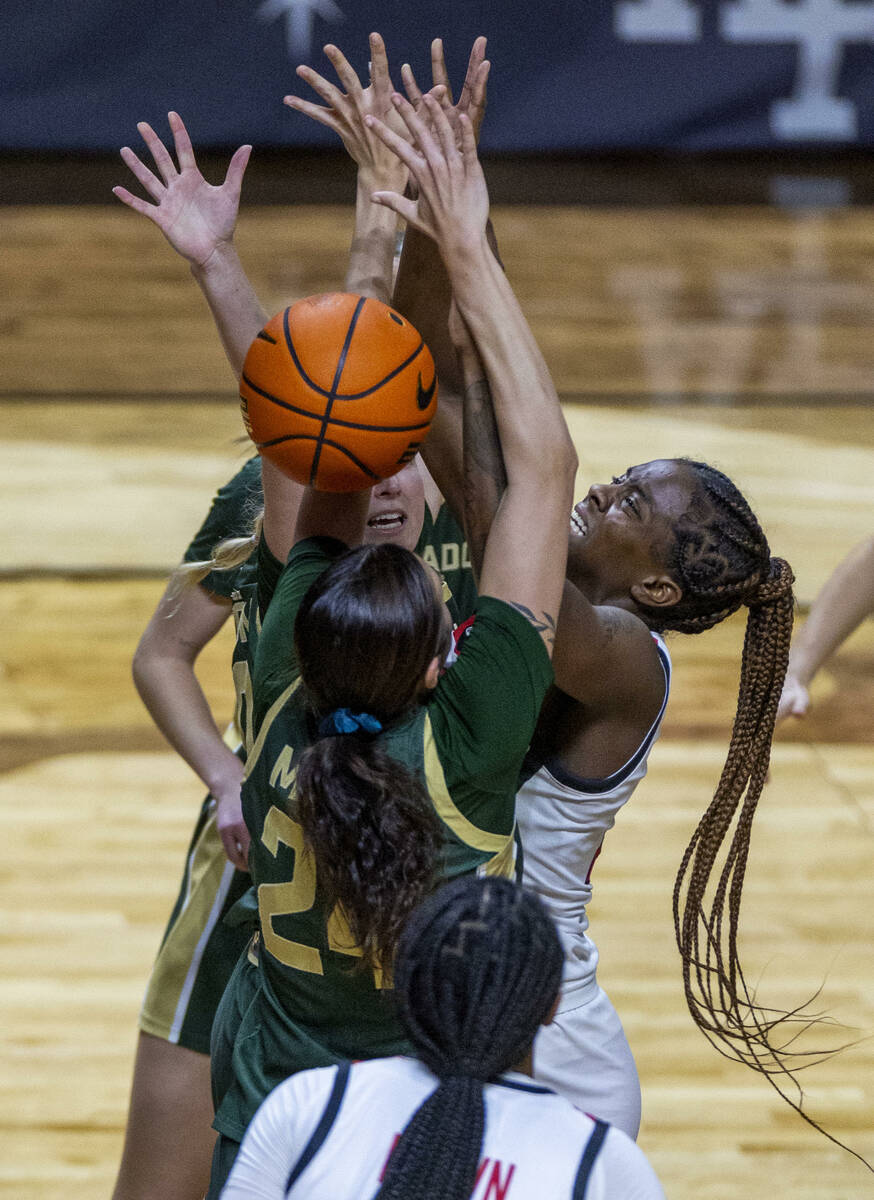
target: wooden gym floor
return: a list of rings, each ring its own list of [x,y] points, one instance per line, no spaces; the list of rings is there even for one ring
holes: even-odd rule
[[[0,1131],[0,1194],[22,1200],[109,1196],[122,1141],[139,999],[176,887],[202,788],[156,733],[132,689],[128,666],[139,633],[212,494],[243,457],[234,387],[196,287],[151,224],[118,206],[52,204],[3,208],[0,241],[0,391],[3,508],[0,793],[7,850],[0,877]],[[737,479],[764,521],[774,550],[793,562],[804,607],[836,564],[873,527],[874,212],[866,208],[515,206],[494,213],[506,265],[555,374],[581,456],[580,487],[660,454],[710,459]],[[602,956],[601,978],[624,1020],[643,1077],[644,1121],[640,1139],[672,1200],[846,1200],[872,1193],[872,1175],[792,1114],[763,1079],[720,1057],[695,1029],[684,1005],[669,913],[673,876],[688,837],[718,778],[733,713],[742,624],[737,619],[699,639],[675,640],[676,686],[649,776],[609,837],[597,868],[593,926]],[[874,641],[870,624],[854,636],[816,683],[812,717],[780,732],[753,837],[742,933],[748,975],[763,1002],[788,1008],[822,988],[815,1004],[847,1027],[827,1036],[855,1044],[804,1079],[809,1114],[874,1162],[874,745]],[[339,284],[351,227],[348,206],[247,207],[240,219],[239,250],[268,309]],[[230,713],[229,642],[224,636],[203,655],[200,675],[220,721]]]

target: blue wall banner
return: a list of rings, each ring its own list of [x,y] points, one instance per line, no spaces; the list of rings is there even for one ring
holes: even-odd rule
[[[721,150],[873,145],[874,141],[874,0],[549,0],[524,4],[519,0],[407,0],[157,0],[145,5],[89,0],[66,3],[5,0],[0,103],[0,148],[107,151],[136,140],[136,121],[147,118],[165,132],[165,113],[173,107],[186,119],[196,145],[333,146],[331,133],[281,105],[284,93],[309,91],[293,74],[300,61],[330,72],[320,47],[336,41],[360,72],[366,71],[368,32],[378,30],[385,37],[396,82],[401,63],[410,60],[421,82],[428,77],[430,39],[443,36],[452,76],[460,79],[473,38],[484,32],[493,64],[483,145],[488,151]]]

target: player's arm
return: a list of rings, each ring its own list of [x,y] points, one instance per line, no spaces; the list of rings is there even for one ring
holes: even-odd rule
[[[633,679],[638,699],[650,704],[660,704],[664,690],[664,677],[651,635],[638,619],[617,609],[594,607],[572,583],[564,581],[556,629],[553,663],[556,684],[570,695],[591,701],[602,695],[610,698],[617,690],[619,680]],[[465,531],[475,579],[479,581],[491,525],[500,507],[507,484],[501,441],[487,375],[466,327],[456,310],[452,310],[449,325],[463,377],[463,415],[464,513]]]
[[[874,536],[857,545],[835,569],[815,598],[806,621],[791,646],[786,677],[776,719],[805,715],[809,706],[808,686],[821,667],[841,644],[874,609]]]
[[[246,869],[249,838],[240,809],[240,790],[244,766],[223,741],[195,673],[195,663],[200,652],[219,631],[231,613],[231,602],[197,585],[180,590],[171,584],[159,603],[139,641],[132,664],[134,683],[154,722],[171,745],[200,778],[217,801],[218,828],[229,860],[240,869]]]
[[[340,87],[306,65],[296,71],[325,104],[318,104],[293,95],[285,96],[285,104],[337,133],[357,167],[355,225],[345,281],[345,291],[386,301],[390,294],[392,264],[397,223],[396,213],[372,202],[372,193],[379,189],[404,190],[408,170],[364,122],[366,114],[389,114],[392,89],[383,39],[372,33],[369,43],[371,74],[367,88],[338,47],[328,44],[324,50],[339,80]],[[311,488],[299,489],[300,498],[294,521],[288,525],[289,489],[299,487],[265,460],[263,474],[265,497],[265,537],[273,553],[283,560],[294,543],[310,536],[332,536],[352,546],[361,543],[370,499],[370,490],[349,494],[320,493]]]
[[[492,394],[507,482],[484,549],[479,592],[508,601],[525,614],[539,632],[551,654],[566,565],[568,518],[577,459],[552,380],[510,285],[490,249],[486,235],[488,196],[469,117],[459,117],[463,142],[459,150],[447,115],[431,95],[422,100],[433,127],[433,134],[406,100],[397,95],[394,100],[416,144],[413,149],[384,125],[371,120],[416,178],[419,190],[417,202],[388,192],[374,196],[436,240],[447,268],[457,306],[476,346]]]
[[[391,294],[391,278],[397,222],[396,214],[372,202],[372,192],[379,190],[404,191],[408,170],[366,125],[364,119],[370,113],[387,120],[393,117],[391,101],[392,87],[384,42],[379,34],[373,33],[369,37],[370,82],[365,88],[343,53],[335,45],[327,44],[324,49],[341,85],[337,85],[306,65],[299,66],[296,73],[325,104],[318,104],[294,95],[285,96],[287,106],[332,130],[338,135],[357,167],[355,226],[345,282],[345,291],[388,302]]]
[[[507,484],[501,441],[487,374],[472,337],[457,307],[452,305],[448,325],[459,366],[462,391],[462,422],[463,500],[461,508],[466,538],[475,581],[479,590],[486,545],[493,521],[499,509]]]
[[[112,190],[124,204],[153,220],[171,245],[189,263],[193,275],[207,300],[229,363],[238,379],[250,343],[268,318],[244,272],[233,241],[243,176],[252,148],[245,144],[234,153],[221,186],[209,185],[198,168],[187,130],[178,114],[170,112],[168,118],[174,141],[176,163],[161,139],[145,121],[137,126],[153,158],[155,170],[148,168],[130,147],[123,147],[120,156],[155,203],[149,203],[119,185]]]
[[[434,240],[413,225],[406,230],[393,296],[393,304],[421,333],[434,359],[440,388],[439,405],[423,449],[423,459],[453,514],[461,522],[464,511],[464,477],[462,467],[462,395],[465,383],[448,325],[452,291],[445,265]],[[457,102],[453,101],[441,40],[435,39],[431,46],[432,93],[446,96],[448,117],[456,122],[461,113],[467,114],[478,137],[486,106],[486,90],[490,64],[485,58],[486,38],[478,37],[473,44],[463,85]],[[406,91],[417,111],[422,111],[422,93],[408,64],[403,64],[402,75]]]

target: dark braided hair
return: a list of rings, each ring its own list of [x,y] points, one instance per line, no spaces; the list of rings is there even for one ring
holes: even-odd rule
[[[817,1129],[822,1129],[801,1110],[802,1095],[791,1069],[803,1054],[790,1049],[795,1024],[810,1026],[816,1019],[798,1010],[784,1012],[759,1006],[743,974],[737,943],[741,900],[753,820],[767,773],[777,708],[786,670],[794,612],[792,569],[783,559],[771,557],[766,537],[744,497],[726,475],[706,464],[683,459],[682,463],[694,472],[697,487],[689,508],[679,522],[669,568],[683,590],[679,603],[667,609],[640,609],[653,629],[695,633],[709,629],[746,604],[748,611],[736,713],[727,758],[712,801],[701,818],[683,855],[674,886],[673,905],[676,938],[681,956],[686,1000],[695,1023],[719,1051],[763,1074],[787,1102]],[[825,1056],[814,1052],[808,1063]],[[791,1084],[798,1098],[785,1090]]]
[[[336,559],[308,589],[296,616],[295,643],[303,686],[319,727],[317,738],[301,757],[296,778],[296,814],[315,859],[320,891],[329,906],[340,905],[355,944],[363,950],[359,969],[389,965],[402,928],[413,909],[433,886],[441,828],[421,779],[386,752],[365,728],[342,734],[323,720],[340,707],[375,719],[383,729],[406,718],[421,699],[422,680],[433,657],[445,657],[449,636],[449,621],[423,562],[409,551],[392,544],[359,546]]]
[[[413,914],[400,939],[394,981],[401,1019],[417,1056],[440,1080],[438,1087],[416,1111],[394,1147],[377,1200],[468,1200],[473,1190],[481,1153],[485,1118],[483,1084],[519,1062],[529,1051],[538,1028],[549,1014],[560,987],[563,956],[556,929],[538,897],[505,879],[463,877],[443,886]]]

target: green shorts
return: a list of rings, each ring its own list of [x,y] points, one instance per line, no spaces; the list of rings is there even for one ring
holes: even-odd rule
[[[207,795],[191,840],[180,890],[148,983],[138,1025],[143,1032],[207,1055],[210,1050],[210,1036],[216,1009],[234,968],[251,935],[251,928],[228,926],[222,918],[251,885],[250,874],[235,869],[227,859],[217,828],[215,800]]]

